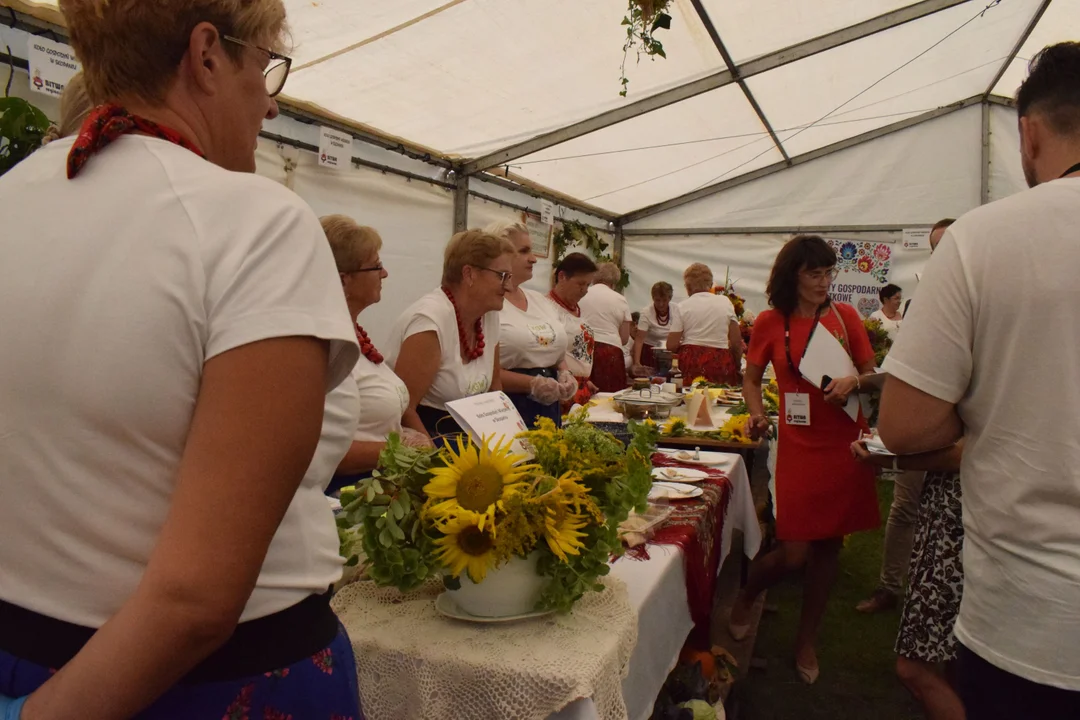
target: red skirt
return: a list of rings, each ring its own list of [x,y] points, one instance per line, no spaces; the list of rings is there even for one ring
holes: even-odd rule
[[[725,349],[693,345],[682,345],[678,351],[679,366],[685,383],[688,385],[699,377],[703,377],[711,383],[733,385],[738,385],[738,370],[735,365],[733,357],[729,350]]]
[[[617,392],[625,389],[628,385],[625,363],[625,358],[622,348],[602,343],[596,343],[594,353],[591,380],[601,392]]]

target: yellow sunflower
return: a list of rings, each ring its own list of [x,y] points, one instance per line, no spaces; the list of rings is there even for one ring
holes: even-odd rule
[[[545,539],[550,549],[561,561],[567,562],[567,555],[578,555],[584,546],[581,540],[586,534],[579,531],[588,525],[588,518],[582,514],[572,512],[568,504],[564,502],[558,502],[549,504],[546,511],[544,534]]]
[[[428,510],[429,517],[443,517],[458,513],[463,510],[479,514],[478,527],[481,531],[489,525],[494,533],[495,511],[510,494],[524,488],[522,478],[535,468],[531,465],[516,465],[525,457],[512,454],[510,440],[490,448],[486,440],[478,447],[470,440],[463,442],[459,437],[457,453],[449,445],[443,449],[442,456],[445,466],[431,469],[432,480],[424,486],[424,493],[434,501]]]
[[[483,529],[484,516],[465,510],[444,518],[436,523],[436,529],[445,535],[435,541],[437,559],[456,577],[466,571],[473,582],[479,583],[483,581],[488,571],[493,568],[495,562],[493,526],[489,525],[487,530]]]

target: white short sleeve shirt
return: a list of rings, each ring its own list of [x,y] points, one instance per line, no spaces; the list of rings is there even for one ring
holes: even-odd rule
[[[581,318],[593,330],[595,342],[620,347],[624,346],[619,331],[623,324],[632,321],[628,304],[624,296],[604,284],[598,283],[591,286],[587,294],[579,303]]]
[[[328,388],[336,388],[355,364],[358,348],[331,254],[316,216],[303,200],[282,186],[255,175],[226,171],[165,140],[126,134],[93,157],[74,181],[64,176],[71,138],[49,144],[0,178],[0,211],[6,229],[0,247],[0,496],[0,599],[59,620],[97,628],[114,615],[139,584],[169,508],[206,361],[252,341],[285,336],[313,336],[330,341]],[[336,531],[322,491],[329,476],[314,459],[274,538],[242,620],[273,614],[327,588],[340,576]],[[355,407],[347,399],[339,416],[345,436],[355,427]]]
[[[660,323],[657,317],[655,306],[651,303],[641,310],[637,328],[641,332],[646,333],[644,344],[662,349],[666,347],[666,342],[671,330],[674,318],[679,312],[679,305],[670,302],[667,320],[664,324]]]
[[[966,432],[961,472],[965,532],[964,557],[965,588],[955,634],[965,646],[994,665],[1033,682],[1080,691],[1080,483],[1080,286],[1076,281],[1080,250],[1080,178],[1053,181],[969,212],[948,229],[930,261],[918,292],[884,367],[890,374],[932,396],[956,404]]]
[[[500,362],[503,368],[510,369],[548,368],[558,366],[567,352],[568,338],[565,326],[550,304],[540,293],[523,287],[527,302],[526,310],[521,310],[507,299],[500,314]]]
[[[418,404],[444,411],[448,402],[488,392],[493,378],[495,352],[500,340],[500,323],[498,311],[486,313],[481,320],[485,343],[482,356],[468,363],[462,361],[459,335],[455,310],[443,290],[439,288],[425,295],[406,309],[391,331],[391,353],[386,357],[392,368],[396,365],[403,342],[413,335],[429,331],[437,333],[442,354],[439,369],[425,397]]]
[[[902,323],[903,317],[894,320],[890,319],[884,315],[883,311],[879,309],[873,312],[869,318],[877,320],[881,323],[883,329],[887,334],[891,340],[895,341],[897,334]]]
[[[376,364],[361,355],[352,373],[352,378],[362,400],[362,411],[353,439],[358,441],[375,442],[385,441],[390,433],[401,433],[402,428],[401,419],[409,404],[410,396],[406,385],[394,372],[386,361]]]
[[[678,313],[672,315],[671,332],[683,332],[681,344],[718,348],[728,348],[729,344],[728,334],[731,321],[737,320],[734,307],[727,297],[706,292],[698,292],[678,304]]]

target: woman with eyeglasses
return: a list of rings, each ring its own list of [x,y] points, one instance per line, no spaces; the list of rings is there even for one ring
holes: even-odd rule
[[[588,256],[576,252],[565,255],[555,267],[553,287],[546,298],[563,324],[568,336],[568,344],[565,359],[568,369],[578,384],[578,390],[571,400],[562,402],[566,410],[572,403],[583,404],[599,389],[590,381],[596,341],[593,329],[583,318],[579,302],[588,292],[598,268]]]
[[[742,354],[742,340],[737,317],[732,303],[725,295],[712,294],[713,274],[709,267],[701,263],[692,263],[684,272],[684,283],[688,298],[678,304],[678,312],[672,316],[666,349],[676,353],[682,375],[688,383],[702,376],[710,382],[731,385],[738,383]]]
[[[403,313],[392,330],[388,360],[409,391],[410,401],[402,422],[409,427],[422,429],[437,442],[462,431],[446,409],[446,403],[502,388],[499,371],[500,311],[513,284],[514,246],[508,241],[480,230],[469,230],[454,235],[446,246],[441,287],[420,298]]]
[[[0,207],[5,227],[0,258],[0,573],[0,718],[165,718],[288,717],[322,720],[361,716],[351,644],[330,607],[328,589],[342,575],[338,536],[323,488],[348,445],[361,408],[355,386],[336,419],[323,420],[327,392],[347,379],[360,351],[318,218],[297,195],[254,173],[256,140],[263,120],[272,117],[288,65],[273,49],[283,44],[286,21],[282,0],[157,0],[59,0],[89,95],[99,101],[76,135],[48,144],[0,178]]]
[[[752,562],[748,581],[733,606],[729,628],[734,639],[741,640],[749,633],[750,611],[759,594],[805,564],[802,610],[795,646],[795,665],[799,678],[810,685],[820,674],[816,650],[818,633],[838,567],[838,556],[845,535],[878,527],[880,521],[873,469],[855,460],[849,447],[869,429],[860,409],[854,420],[844,410],[847,399],[874,382],[875,357],[857,310],[848,305],[830,302],[828,292],[835,275],[836,255],[831,247],[818,236],[797,236],[783,246],[774,263],[766,290],[771,309],[760,314],[754,324],[743,387],[753,433],[759,436],[769,428],[762,401],[762,377],[767,364],[773,364],[781,397],[773,497],[777,546]],[[828,333],[842,345],[860,374],[835,378],[823,386],[821,379],[806,380],[798,370],[813,333]]]
[[[369,307],[380,302],[383,282],[389,275],[382,264],[379,255],[383,240],[373,228],[358,225],[354,220],[343,215],[330,215],[320,219],[336,263],[350,316],[356,319],[355,330],[361,353],[350,380],[356,387],[362,400],[362,411],[349,448],[339,463],[334,477],[326,491],[332,493],[368,474],[377,466],[379,457],[390,433],[397,433],[407,445],[430,446],[432,442],[422,427],[410,428],[402,425],[402,419],[409,406],[409,393],[405,384],[389,366],[360,323],[359,316]]]
[[[551,419],[557,426],[561,425],[560,401],[570,400],[577,391],[577,383],[567,368],[565,359],[568,337],[564,326],[551,306],[540,293],[524,287],[524,283],[532,279],[536,260],[528,230],[522,223],[497,223],[485,229],[488,233],[509,241],[514,247],[512,287],[506,293],[506,301],[500,314],[500,335],[499,352],[501,367],[500,375],[503,388],[529,427],[535,427],[538,417]]]

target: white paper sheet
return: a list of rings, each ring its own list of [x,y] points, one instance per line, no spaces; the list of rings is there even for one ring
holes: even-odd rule
[[[858,374],[849,355],[840,342],[823,326],[814,332],[799,366],[800,374],[815,387],[820,387],[823,377],[827,376],[834,379]],[[859,404],[857,394],[850,395],[844,408],[853,421],[857,419]]]
[[[502,392],[490,392],[454,401],[446,404],[447,410],[453,418],[472,438],[475,443],[481,443],[484,438],[493,439],[495,443],[501,443],[511,439],[513,452],[531,459],[533,454],[528,446],[520,440],[513,439],[518,433],[526,431],[527,427],[509,398]]]

